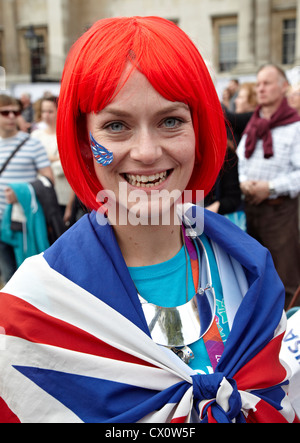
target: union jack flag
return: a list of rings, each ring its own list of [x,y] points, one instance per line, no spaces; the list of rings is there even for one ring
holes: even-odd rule
[[[112,242],[112,228],[97,226],[95,214],[86,217],[44,254],[27,259],[0,295],[0,422],[36,422],[74,423],[79,422],[134,423],[243,422],[295,422],[297,418],[288,400],[288,371],[279,360],[279,352],[285,329],[285,317],[279,302],[282,286],[270,268],[270,256],[264,249],[258,256],[254,270],[246,267],[249,254],[257,254],[258,246],[243,233],[239,233],[248,249],[246,254],[239,251],[239,261],[246,269],[249,287],[237,312],[222,356],[213,375],[199,375],[185,364],[171,351],[154,343],[149,334],[135,291],[117,245]],[[221,222],[218,217],[211,222],[206,220],[207,233],[217,241]],[[221,231],[229,233],[234,228],[227,224]],[[264,297],[256,297],[258,289],[264,292]],[[114,281],[112,288],[105,281]],[[75,248],[75,242],[80,241],[81,246]],[[72,254],[72,248],[77,251],[77,256]],[[98,268],[99,279],[89,277],[97,275]],[[111,261],[117,265],[112,268]],[[94,245],[92,254],[90,245]]]

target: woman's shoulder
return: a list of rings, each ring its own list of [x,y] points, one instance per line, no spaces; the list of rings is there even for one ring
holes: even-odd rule
[[[50,265],[55,266],[55,263],[58,263],[62,261],[70,261],[79,257],[87,248],[91,248],[95,240],[94,238],[95,234],[92,223],[91,224],[90,214],[87,214],[82,217],[62,235],[57,239],[53,245],[43,253],[46,260]]]
[[[36,129],[31,132],[31,137],[36,139],[40,140],[40,138],[44,138],[42,137],[46,134],[44,130],[39,128]]]
[[[204,209],[204,218],[203,229],[205,233],[208,237],[213,237],[213,239],[229,246],[232,245],[232,246],[237,245],[238,242],[242,241],[241,247],[244,243],[255,246],[260,249],[265,249],[264,247],[246,232],[226,217],[222,215],[214,213],[208,210]]]
[[[93,212],[90,214],[86,214],[57,240],[51,247],[44,252],[44,257],[50,267],[67,278],[85,289],[90,289],[90,286],[94,284],[99,286],[99,279],[105,278],[105,275],[110,272],[113,264],[121,267],[121,261],[110,224],[102,225],[97,221],[97,213]]]

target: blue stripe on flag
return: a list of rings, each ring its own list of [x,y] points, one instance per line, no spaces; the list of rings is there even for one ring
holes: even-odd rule
[[[191,386],[185,382],[179,383],[161,392],[142,388],[127,384],[108,380],[50,370],[32,367],[14,366],[18,371],[28,378],[45,391],[63,404],[81,419],[84,423],[101,423],[105,422],[124,423],[134,423],[150,413],[163,407],[168,403],[175,403],[179,402],[186,391]]]

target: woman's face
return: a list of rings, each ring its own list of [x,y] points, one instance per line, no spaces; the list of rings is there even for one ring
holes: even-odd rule
[[[140,215],[146,218],[170,209],[175,205],[170,196],[184,191],[189,181],[193,171],[195,160],[195,137],[190,109],[184,103],[168,101],[155,90],[144,75],[135,70],[119,93],[109,105],[98,113],[92,113],[87,116],[88,130],[93,136],[97,142],[113,153],[114,161],[108,166],[101,166],[94,160],[96,174],[103,188],[113,192],[116,197],[116,204],[124,207],[128,210],[140,211]],[[167,198],[163,202],[159,200],[163,195]]]
[[[53,102],[46,100],[42,102],[41,109],[41,117],[43,122],[50,126],[54,126],[56,122],[57,113],[57,109],[56,105]]]
[[[239,113],[244,113],[253,111],[253,107],[249,102],[249,93],[247,89],[245,88],[241,88],[235,101],[236,107],[236,112]]]

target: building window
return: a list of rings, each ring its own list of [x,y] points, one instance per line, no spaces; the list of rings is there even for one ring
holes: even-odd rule
[[[38,76],[42,75],[47,74],[48,68],[48,31],[46,26],[44,27],[40,26],[38,27],[34,27],[34,31],[37,36],[37,44],[31,55],[27,45],[24,36],[27,30],[27,26],[19,30],[19,43],[20,61],[21,73],[26,74],[30,73],[33,68],[33,70],[35,75]]]
[[[284,19],[283,22],[282,45],[282,63],[285,64],[293,64],[295,60],[296,35],[296,19]]]
[[[32,58],[33,68],[36,75],[40,75],[48,73],[47,72],[47,60],[46,55],[45,40],[44,35],[38,34],[37,35],[37,48],[34,50]]]
[[[279,10],[272,13],[271,49],[271,62],[281,65],[292,65],[295,63],[296,55],[296,39],[297,13],[296,9],[290,9],[286,10]]]
[[[215,63],[218,68],[219,72],[225,72],[230,71],[237,65],[238,47],[238,32],[237,17],[231,18],[224,18],[222,19],[218,18],[214,20],[214,36],[216,44],[215,43],[216,52]]]
[[[225,25],[220,27],[219,32],[220,37],[219,42],[219,68],[221,72],[225,71],[229,71],[235,67],[237,63],[237,25]]]

